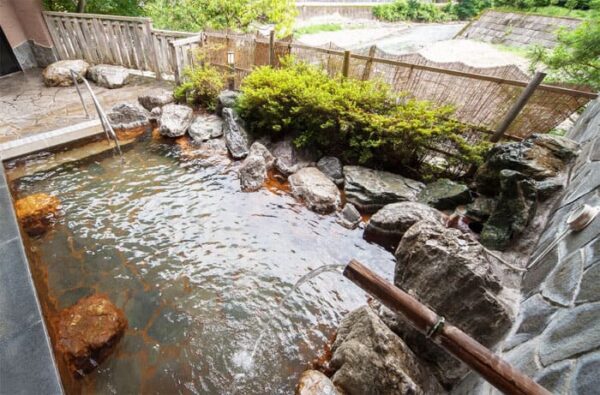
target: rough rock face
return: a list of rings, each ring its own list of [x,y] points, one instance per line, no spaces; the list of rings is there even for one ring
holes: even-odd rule
[[[149,119],[153,122],[158,122],[162,113],[162,108],[160,107],[155,107],[150,111]]]
[[[171,92],[165,89],[161,89],[150,92],[149,94],[138,97],[138,101],[146,110],[151,111],[156,107],[162,107],[175,101]]]
[[[426,220],[443,224],[444,216],[441,212],[424,204],[415,202],[400,202],[386,205],[375,213],[370,219],[366,227],[364,235],[365,239],[375,242],[395,252],[395,250],[406,231],[414,224],[422,220]]]
[[[88,63],[83,60],[63,60],[51,64],[44,69],[42,74],[43,76],[45,85],[50,87],[57,86],[65,87],[73,85],[73,81],[70,72],[72,69],[78,76],[78,81],[82,81],[81,78],[85,76],[90,66]]]
[[[478,169],[475,180],[479,192],[490,195],[496,195],[499,190],[501,178],[500,174],[501,170],[512,170],[520,172],[526,177],[535,180],[542,180],[556,176],[560,171],[564,169],[566,164],[577,155],[578,144],[566,138],[544,134],[546,135],[535,135],[521,142],[495,145],[490,151],[484,164]]]
[[[427,184],[423,190],[418,194],[418,201],[426,204],[441,210],[449,210],[461,205],[470,203],[472,200],[472,196],[470,190],[466,185],[455,182],[448,179],[440,179],[432,183]]]
[[[15,202],[15,206],[16,216],[26,232],[30,235],[38,235],[44,233],[54,221],[58,215],[60,207],[60,200],[56,197],[41,193],[28,196],[20,199]]]
[[[255,155],[263,157],[264,159],[267,170],[271,169],[274,165],[275,159],[271,153],[262,143],[258,142],[254,142],[250,147],[249,156]]]
[[[265,158],[261,155],[248,155],[242,164],[239,170],[240,183],[242,191],[248,192],[260,190],[267,177],[267,168]]]
[[[493,198],[482,197],[478,197],[471,203],[466,206],[466,216],[474,221],[481,222],[485,222],[489,217],[495,208],[496,202]]]
[[[537,203],[537,197],[535,183],[522,174],[518,172],[510,170],[504,170],[500,172],[501,182],[499,199],[491,215],[483,227],[481,234],[481,243],[489,248],[500,250],[504,249],[509,246],[510,241],[522,233],[535,215]]]
[[[228,108],[232,109],[233,108],[238,97],[240,93],[235,91],[229,90],[224,90],[218,95],[217,102],[216,111],[217,115],[222,116],[223,109]]]
[[[343,167],[341,162],[338,158],[334,157],[322,157],[317,163],[317,168],[320,170],[336,184],[336,185],[340,186],[344,183]]]
[[[168,137],[179,137],[184,135],[188,129],[192,121],[193,113],[191,108],[183,105],[171,104],[167,104],[162,109],[162,113],[159,122],[160,126],[159,131],[161,135]]]
[[[226,108],[222,110],[224,123],[223,129],[226,143],[229,151],[234,159],[241,159],[247,156],[249,152],[249,136],[236,113],[230,108]]]
[[[270,145],[270,150],[275,158],[275,167],[279,173],[286,177],[296,172],[302,168],[306,167],[315,166],[314,162],[316,159],[308,152],[299,150],[294,146],[291,138],[286,138]]]
[[[441,394],[446,393],[436,380],[421,364],[417,358],[405,343],[389,329],[369,307],[365,306],[350,313],[342,320],[332,349],[333,355],[329,366],[336,371],[332,378],[333,383],[345,393],[349,395],[380,394]]]
[[[339,215],[339,223],[343,226],[349,229],[353,229],[357,227],[360,223],[362,218],[360,213],[352,203],[346,203]]]
[[[316,370],[307,370],[301,374],[295,393],[295,395],[338,395],[339,393],[330,379],[322,373]]]
[[[56,325],[57,337],[56,348],[64,357],[70,370],[81,375],[91,372],[98,364],[103,362],[123,335],[127,326],[127,321],[122,311],[109,301],[107,297],[100,295],[92,295],[79,301],[74,305],[60,312]]]
[[[355,205],[362,211],[371,213],[376,211],[387,204],[403,201],[415,201],[424,184],[392,173],[374,170],[359,166],[346,166],[343,168],[345,183],[345,191],[347,200]]]
[[[107,115],[108,119],[111,125],[114,129],[126,129],[137,128],[150,125],[150,121],[145,110],[139,106],[126,103],[118,104],[112,107],[111,111]]]
[[[334,211],[340,206],[341,198],[339,190],[331,180],[315,167],[306,167],[291,175],[288,180],[289,180],[292,192],[296,197],[303,200],[309,209],[324,214]]]
[[[222,119],[215,115],[211,114],[203,114],[196,117],[189,128],[188,133],[195,143],[201,143],[210,139],[219,137],[223,135],[223,123]]]
[[[129,70],[121,66],[101,64],[99,65],[95,65],[89,68],[87,74],[89,79],[95,82],[97,85],[111,89],[122,87],[129,82],[130,76]]]
[[[485,346],[490,347],[500,340],[510,328],[514,317],[510,290],[503,287],[499,275],[500,271],[495,261],[484,253],[482,246],[468,235],[460,231],[427,221],[420,221],[413,225],[404,235],[396,252],[397,263],[395,273],[395,285],[410,293]],[[436,374],[444,384],[451,384],[464,375],[466,368],[426,339],[409,325],[402,317],[398,316],[396,325],[391,328],[402,337],[415,353],[427,360],[437,369]]]

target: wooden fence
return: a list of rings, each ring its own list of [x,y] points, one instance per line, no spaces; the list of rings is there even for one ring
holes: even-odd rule
[[[313,47],[290,41],[275,41],[272,37],[255,34],[237,34],[213,32],[191,33],[154,30],[149,19],[102,15],[44,12],[44,16],[60,59],[84,59],[92,63],[107,63],[154,72],[159,79],[171,74],[178,81],[184,69],[195,66],[195,49],[203,47],[208,62],[221,68],[231,70],[228,60],[228,53],[233,54],[236,88],[254,67],[270,64],[277,68],[280,57],[290,54],[307,62],[321,66],[331,75],[344,74],[351,78],[368,79],[380,79],[389,83],[396,92],[405,92],[411,97],[422,100],[429,100],[440,105],[455,106],[457,119],[473,126],[478,132],[472,137],[473,141],[484,139],[485,134],[495,130],[527,84],[529,77],[514,67],[475,68],[459,63],[445,64],[435,63],[415,54],[399,56],[390,55],[374,47],[363,53],[352,53],[330,45],[326,47]],[[520,139],[535,133],[545,133],[555,127],[597,95],[593,93],[574,90],[552,85],[540,85],[507,132],[507,138]]]

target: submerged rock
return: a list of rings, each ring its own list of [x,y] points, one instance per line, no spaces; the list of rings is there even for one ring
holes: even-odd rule
[[[235,111],[230,108],[224,108],[223,113],[224,126],[223,128],[225,139],[228,149],[234,159],[241,159],[246,157],[249,152],[249,137],[241,121],[235,112]]]
[[[382,394],[441,394],[446,393],[437,381],[423,366],[407,345],[386,326],[382,320],[366,305],[350,313],[342,320],[332,350],[332,358],[329,366],[336,371],[331,381],[347,395]]]
[[[24,230],[30,235],[38,235],[44,233],[57,218],[60,208],[60,201],[57,197],[41,193],[32,195],[19,199],[15,203],[15,207],[16,215]]]
[[[535,215],[537,204],[537,195],[534,182],[519,172],[504,169],[501,173],[501,179],[500,196],[494,209],[488,220],[484,225],[481,234],[481,243],[489,248],[500,250],[505,249],[514,238],[519,236],[525,229]]]
[[[322,373],[316,370],[307,370],[301,374],[295,393],[295,395],[339,395],[339,393],[330,379]]]
[[[322,157],[317,163],[317,168],[320,170],[336,184],[336,185],[341,186],[344,182],[343,167],[342,163],[338,158],[334,157]]]
[[[150,125],[150,121],[145,110],[139,106],[126,103],[118,104],[112,107],[111,111],[107,115],[108,119],[113,129],[118,130],[137,128],[145,127]]]
[[[267,177],[267,169],[266,162],[263,156],[254,154],[256,155],[250,155],[245,159],[240,168],[239,171],[240,182],[242,191],[249,192],[256,191],[260,189],[264,183]]]
[[[217,115],[222,116],[224,108],[228,108],[233,109],[236,101],[240,94],[240,93],[235,91],[229,90],[224,90],[218,95],[217,100],[216,111]]]
[[[355,205],[362,211],[372,213],[376,211],[387,204],[403,201],[415,201],[424,184],[395,174],[383,171],[379,171],[359,166],[346,166],[343,168],[345,183],[345,191],[347,200]]]
[[[448,179],[440,179],[432,183],[427,184],[423,190],[418,194],[418,201],[424,203],[440,210],[448,210],[453,209],[458,206],[472,202],[472,196],[470,190],[466,185],[455,182]]]
[[[107,358],[123,335],[128,324],[123,312],[119,309],[106,297],[102,295],[92,295],[79,301],[74,305],[60,312],[57,320],[56,331],[57,340],[56,345],[57,351],[63,355],[70,370],[81,375],[92,371]]]
[[[183,136],[188,129],[192,121],[193,114],[192,109],[184,105],[172,104],[167,104],[162,109],[162,113],[159,122],[159,131],[161,135],[173,138]]]
[[[188,133],[195,143],[201,143],[210,139],[219,137],[223,135],[223,123],[222,119],[215,115],[211,114],[203,114],[197,116],[191,124],[189,128]]]
[[[394,281],[395,285],[412,295],[488,348],[494,345],[510,330],[514,316],[513,300],[510,291],[504,287],[501,281],[501,271],[496,262],[488,257],[482,246],[469,235],[434,222],[420,221],[408,229],[401,240],[396,253],[397,262]],[[395,324],[391,325],[392,329],[402,337],[415,353],[428,361],[435,370],[438,377],[444,384],[453,384],[466,373],[467,368],[450,356],[411,327],[403,317],[397,315]]]
[[[60,60],[62,61],[54,62],[45,68],[42,73],[45,85],[49,87],[53,87],[57,86],[64,87],[73,85],[73,80],[69,70],[73,70],[77,75],[79,83],[82,81],[82,77],[85,77],[90,65],[85,60]]]
[[[162,107],[166,105],[174,102],[174,98],[171,91],[164,89],[159,89],[151,92],[145,95],[139,96],[138,99],[139,104],[147,110],[150,111],[157,107]]]
[[[560,171],[576,156],[579,148],[578,144],[571,140],[564,137],[545,134],[543,135],[535,135],[521,142],[499,144],[493,147],[488,154],[485,162],[477,171],[475,181],[479,192],[490,195],[497,195],[500,189],[501,175],[501,170],[512,170],[522,173],[525,177],[538,181],[557,176]]]
[[[122,87],[129,82],[130,76],[129,70],[121,66],[102,64],[98,65],[95,65],[89,68],[87,74],[89,79],[95,82],[97,85],[111,89]]]
[[[342,210],[339,214],[339,223],[343,226],[349,229],[353,229],[357,227],[360,223],[362,219],[361,215],[354,205],[350,203],[346,203]]]
[[[365,239],[375,242],[395,252],[395,250],[406,231],[414,224],[422,220],[426,220],[443,224],[444,220],[444,215],[439,211],[424,204],[415,202],[400,202],[386,205],[375,213],[369,220],[366,227],[364,235]]]
[[[319,213],[326,214],[331,212],[337,210],[340,205],[341,199],[340,193],[336,185],[320,171],[314,167],[306,167],[291,175],[288,180],[289,180],[292,192],[296,197],[303,200],[308,208]]]

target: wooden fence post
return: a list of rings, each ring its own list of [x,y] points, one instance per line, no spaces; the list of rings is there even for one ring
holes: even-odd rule
[[[342,74],[344,77],[348,77],[349,73],[350,63],[350,51],[345,49],[344,54],[342,69]]]
[[[371,70],[374,56],[375,56],[376,49],[376,45],[372,45],[369,50],[369,55],[368,53],[369,58],[366,62],[365,67],[363,73],[362,80],[365,81],[369,79],[370,77]]]
[[[275,31],[271,29],[269,37],[269,65],[274,68],[275,60]]]
[[[157,51],[155,45],[155,41],[151,31],[153,31],[151,22],[148,18],[144,23],[144,29],[146,36],[147,43],[150,53],[150,58],[152,62],[152,67],[155,72],[157,81],[162,79],[160,65],[158,61]]]
[[[175,80],[175,81],[178,85],[180,82],[179,62],[178,59],[177,49],[171,40],[170,42],[169,40],[169,47],[171,52],[172,64]]]
[[[489,141],[495,143],[499,141],[527,103],[530,98],[547,74],[537,71],[533,78],[525,88],[517,100],[513,105]]]

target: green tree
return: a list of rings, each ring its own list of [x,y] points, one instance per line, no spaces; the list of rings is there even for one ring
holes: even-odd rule
[[[219,29],[227,28],[244,31],[249,30],[254,22],[275,24],[276,30],[280,36],[291,34],[297,11],[295,5],[295,0],[150,0],[143,6],[147,16],[151,17],[155,26],[167,29],[191,31],[199,31],[206,28]]]
[[[135,16],[142,15],[143,11],[139,0],[56,0],[43,0],[44,8],[51,11],[57,11],[80,12],[104,14]]]
[[[600,90],[600,1],[597,0],[592,4],[594,11],[587,19],[576,28],[570,31],[561,29],[558,33],[558,44],[554,49],[550,50],[539,46],[534,48],[530,54],[532,71],[541,65],[546,65],[551,79],[564,81],[589,86],[596,90]]]

